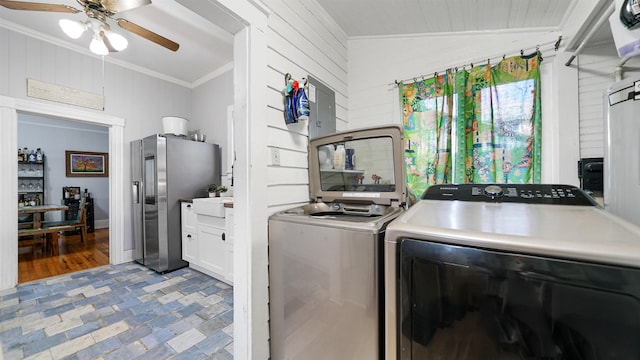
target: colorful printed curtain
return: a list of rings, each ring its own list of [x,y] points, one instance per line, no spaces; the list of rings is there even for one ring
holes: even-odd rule
[[[429,185],[443,183],[539,183],[541,178],[541,124],[539,52],[528,56],[518,56],[504,59],[496,66],[483,65],[474,67],[469,71],[463,70],[400,86],[400,93],[403,110],[405,137],[405,157],[407,169],[407,185],[414,194],[420,195]],[[452,148],[455,160],[452,167]],[[452,135],[456,139],[451,142]]]
[[[450,73],[442,75],[419,82],[400,86],[400,92],[403,108],[406,174],[408,187],[418,196],[430,185],[450,182],[452,165],[451,148],[451,130],[454,106],[453,78]]]

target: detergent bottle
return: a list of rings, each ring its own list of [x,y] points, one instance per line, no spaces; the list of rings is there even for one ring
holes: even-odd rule
[[[333,165],[334,169],[339,170],[344,170],[345,168],[345,149],[344,144],[338,144],[334,154],[333,161]]]

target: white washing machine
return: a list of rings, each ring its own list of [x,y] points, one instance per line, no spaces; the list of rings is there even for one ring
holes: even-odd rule
[[[385,319],[386,359],[579,359],[640,359],[640,228],[605,211],[578,188],[562,185],[438,185],[428,188],[420,201],[388,226],[385,238],[385,278],[386,298]]]
[[[312,139],[309,146],[309,187],[311,203],[272,215],[269,220],[269,254],[270,334],[271,358],[281,360],[359,359],[374,360],[383,358],[384,331],[383,316],[384,297],[383,254],[384,234],[387,224],[404,211],[405,197],[402,128],[393,126],[349,131]]]

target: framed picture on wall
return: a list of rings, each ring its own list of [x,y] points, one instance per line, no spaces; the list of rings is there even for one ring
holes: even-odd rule
[[[66,176],[68,177],[108,177],[108,153],[65,150]]]

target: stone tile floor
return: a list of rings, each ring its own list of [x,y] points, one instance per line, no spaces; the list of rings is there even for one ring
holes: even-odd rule
[[[0,292],[0,359],[114,359],[233,359],[233,304],[232,287],[211,277],[187,268],[161,275],[134,263],[106,266],[23,284],[15,288]]]

